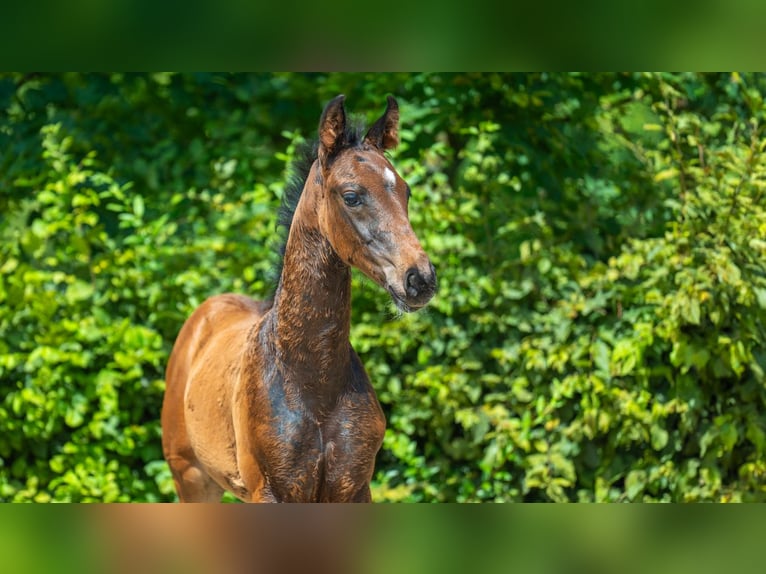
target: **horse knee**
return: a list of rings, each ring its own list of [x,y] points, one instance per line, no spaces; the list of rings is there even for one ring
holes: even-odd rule
[[[172,457],[168,460],[173,476],[180,502],[219,502],[223,491],[205,471],[196,464],[180,457]]]

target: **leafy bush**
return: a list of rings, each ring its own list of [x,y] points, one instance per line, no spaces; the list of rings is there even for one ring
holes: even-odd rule
[[[268,297],[276,210],[294,143],[313,136],[322,104],[337,93],[347,93],[350,108],[377,116],[389,91],[400,99],[403,141],[393,161],[413,188],[412,224],[436,266],[441,288],[430,306],[418,314],[397,316],[383,292],[355,273],[352,342],[363,358],[387,415],[388,427],[373,486],[375,499],[415,501],[548,500],[764,500],[766,496],[766,331],[766,242],[763,75],[726,74],[523,74],[21,75],[0,76],[0,210],[0,498],[7,501],[173,500],[173,487],[160,450],[159,416],[166,358],[183,319],[207,296],[230,290]]]

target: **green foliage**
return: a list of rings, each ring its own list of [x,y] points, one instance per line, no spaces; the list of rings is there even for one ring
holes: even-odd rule
[[[438,272],[440,291],[425,311],[397,316],[383,291],[355,273],[352,342],[363,358],[387,415],[388,427],[373,486],[376,500],[437,501],[639,501],[766,500],[766,200],[764,75],[723,74],[448,74],[96,75],[0,76],[0,343],[0,500],[149,501],[175,498],[160,446],[159,416],[166,358],[183,319],[208,296],[228,290],[268,296],[276,209],[294,142],[313,135],[321,105],[336,93],[347,93],[350,108],[379,115],[387,92],[400,99],[403,132],[394,163],[412,187],[411,220]]]

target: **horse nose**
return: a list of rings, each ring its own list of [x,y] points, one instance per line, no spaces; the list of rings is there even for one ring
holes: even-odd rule
[[[430,298],[433,294],[435,290],[436,280],[433,265],[429,263],[429,272],[424,276],[417,267],[412,267],[406,272],[404,281],[405,291],[410,298],[417,299],[426,296]]]

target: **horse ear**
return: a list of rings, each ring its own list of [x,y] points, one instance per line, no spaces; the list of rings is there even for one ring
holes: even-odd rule
[[[346,116],[344,106],[345,95],[338,95],[329,102],[324,109],[319,124],[319,146],[318,155],[321,165],[324,166],[329,158],[337,151],[344,135],[346,124]]]
[[[399,141],[398,129],[399,119],[399,107],[394,97],[389,95],[387,98],[387,106],[384,113],[372,126],[365,137],[364,141],[381,150],[386,150],[394,148],[398,145]]]

